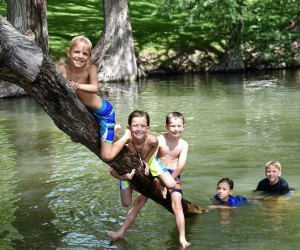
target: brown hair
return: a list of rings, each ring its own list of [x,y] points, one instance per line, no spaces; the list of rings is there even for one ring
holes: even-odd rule
[[[128,125],[130,126],[132,123],[133,118],[138,117],[145,117],[147,121],[147,126],[150,126],[150,118],[147,112],[139,110],[136,110],[134,111],[129,115],[128,120]]]
[[[183,124],[185,124],[185,120],[183,115],[179,112],[170,112],[166,117],[166,124],[168,125],[170,121],[171,118],[181,118],[183,120]]]
[[[226,183],[229,185],[231,191],[232,189],[233,191],[234,186],[234,182],[229,178],[225,177],[227,178],[223,178],[220,180],[219,181],[217,184],[217,186],[221,183],[225,182]]]

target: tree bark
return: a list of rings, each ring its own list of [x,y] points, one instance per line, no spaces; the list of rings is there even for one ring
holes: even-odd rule
[[[3,98],[7,98],[19,96],[27,95],[25,91],[20,87],[14,84],[12,84],[8,82],[0,80],[0,99]]]
[[[110,81],[133,81],[144,75],[143,71],[138,67],[134,51],[133,39],[127,0],[103,0],[104,17],[104,21],[102,33],[98,43],[93,49],[92,58],[92,62],[98,67],[98,77],[99,81],[107,82]]]
[[[30,40],[34,41],[42,48],[43,52],[48,55],[49,51],[48,40],[48,29],[46,13],[47,9],[46,4],[46,0],[7,0],[7,17],[9,22],[18,30],[23,34],[27,36]],[[26,95],[26,93],[23,89],[18,86],[11,84],[7,82],[0,81],[0,98],[4,98],[22,95]]]
[[[43,54],[42,50],[11,26],[4,18],[0,17],[0,79],[11,82],[25,89],[27,93],[35,99],[44,109],[53,120],[57,127],[73,138],[84,145],[99,157],[100,144],[98,123],[76,96],[75,92],[69,86],[69,81],[65,80],[61,74],[56,70],[55,66],[51,60],[47,55]],[[172,213],[170,198],[163,199],[159,188],[155,183],[152,177],[144,175],[144,170],[137,155],[129,151],[125,146],[115,159],[107,164],[113,167],[120,175],[129,172],[134,168],[137,170],[131,184],[133,188],[163,206]],[[190,216],[205,211],[185,200],[182,201],[185,216]]]
[[[21,0],[23,1],[15,0],[7,0],[7,17],[9,22],[18,30],[24,35],[28,36],[29,39],[36,42],[38,46],[42,48],[43,52],[48,55],[49,50],[48,43],[48,29],[46,12],[47,12],[46,0]]]

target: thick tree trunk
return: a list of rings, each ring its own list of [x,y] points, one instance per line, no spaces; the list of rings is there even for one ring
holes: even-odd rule
[[[132,30],[129,15],[127,0],[103,0],[104,20],[103,30],[99,42],[95,47],[92,54],[92,62],[98,67],[98,77],[99,81],[131,81],[135,80],[144,74],[142,70],[137,65],[136,56],[135,58]]]
[[[69,87],[69,82],[63,78],[61,74],[56,69],[50,58],[43,53],[42,50],[12,27],[4,18],[0,17],[0,79],[8,81],[24,88],[28,94],[34,98],[44,109],[53,120],[57,127],[84,145],[99,157],[99,138],[98,125],[94,118],[76,96],[75,92]],[[163,199],[160,192],[160,188],[156,185],[151,176],[146,176],[140,163],[138,156],[132,153],[125,146],[120,153],[114,160],[108,164],[121,174],[131,171],[131,169],[136,168],[137,172],[131,183],[134,189],[149,197],[164,207],[172,213],[170,198]],[[183,204],[185,216],[190,216],[205,211],[183,199]]]
[[[23,1],[15,0],[7,0],[7,17],[9,22],[18,30],[24,35],[28,36],[29,39],[36,42],[41,49],[42,47],[43,53],[48,54],[49,49],[48,46],[48,29],[46,12],[47,12],[46,0],[21,0]]]
[[[48,40],[48,29],[46,13],[46,0],[7,0],[7,16],[8,20],[12,25],[29,39],[36,42],[38,46],[42,48],[43,52],[48,55],[49,51]],[[0,84],[0,98],[12,97],[14,96],[25,95],[26,93],[23,89],[18,86],[9,83],[1,81]]]
[[[8,82],[0,80],[0,98],[8,98],[13,97],[26,95],[26,92],[20,87],[14,84],[12,84]]]

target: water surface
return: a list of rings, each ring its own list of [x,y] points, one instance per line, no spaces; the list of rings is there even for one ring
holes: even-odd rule
[[[300,72],[281,71],[280,72],[240,75],[193,76],[189,75],[151,79],[140,85],[125,84],[118,87],[123,91],[117,91],[108,97],[115,107],[118,122],[125,128],[128,114],[135,109],[147,110],[151,119],[151,133],[157,135],[164,132],[164,123],[166,114],[174,110],[184,113],[186,120],[186,128],[183,138],[188,141],[190,146],[187,165],[182,176],[185,199],[204,207],[209,205],[218,180],[223,177],[231,177],[235,183],[234,194],[246,196],[251,199],[250,205],[228,210],[215,210],[186,220],[187,239],[193,244],[192,249],[297,249],[300,242],[299,195],[300,102]],[[174,217],[163,208],[152,201],[148,202],[123,241],[111,242],[104,236],[107,232],[117,230],[126,215],[127,209],[120,206],[118,182],[108,174],[108,166],[103,163],[92,153],[82,145],[71,142],[68,136],[58,129],[44,111],[32,98],[27,98],[0,100],[0,179],[1,183],[0,216],[0,249],[179,249],[178,238]],[[264,178],[264,163],[274,159],[279,160],[283,167],[283,176],[296,191],[291,195],[282,199],[260,200],[252,193],[260,179]]]

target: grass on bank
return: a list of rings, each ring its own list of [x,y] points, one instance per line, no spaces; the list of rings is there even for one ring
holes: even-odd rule
[[[155,14],[161,1],[157,0],[129,0],[129,11],[133,33],[135,48],[136,53],[166,53],[170,51],[191,51],[198,47],[201,40],[199,29],[197,32],[197,27],[187,29],[184,33],[179,31],[180,25],[180,15],[171,19],[167,17],[163,17]],[[63,1],[57,0],[47,0],[47,16],[49,39],[49,49],[51,57],[55,60],[61,58],[65,58],[66,50],[72,37],[80,34],[89,37],[95,46],[100,37],[103,21],[102,1],[98,0],[67,0]],[[0,15],[6,16],[6,1],[0,0]]]

